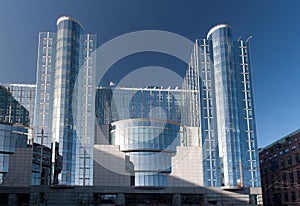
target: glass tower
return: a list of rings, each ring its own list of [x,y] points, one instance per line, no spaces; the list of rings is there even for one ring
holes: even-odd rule
[[[233,40],[232,30],[230,26],[225,24],[214,26],[209,32],[206,39],[196,40],[189,67],[188,67],[185,84],[192,89],[199,91],[199,95],[200,107],[202,136],[203,156],[203,166],[204,182],[205,186],[222,186],[227,188],[244,187],[260,187],[260,181],[257,150],[257,144],[253,103],[251,72],[251,67],[249,59],[249,42],[241,40]]]
[[[94,101],[95,58],[91,57],[92,52],[96,49],[97,39],[95,35],[85,33],[81,24],[76,20],[67,16],[61,16],[57,22],[57,33],[47,32],[43,32],[39,34],[39,44],[37,74],[37,87],[35,117],[34,125],[35,129],[35,142],[45,145],[52,148],[52,160],[53,164],[51,180],[52,184],[76,185],[92,185],[93,177],[93,154],[94,124],[91,124],[94,120]],[[55,163],[57,154],[63,155],[62,167],[62,171],[59,175],[55,176]],[[81,78],[76,82],[77,78],[80,73]],[[80,119],[75,117],[80,115]]]

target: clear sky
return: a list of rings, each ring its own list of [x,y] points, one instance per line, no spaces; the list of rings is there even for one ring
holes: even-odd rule
[[[79,20],[84,26],[87,32],[97,34],[101,44],[119,35],[134,31],[151,29],[169,31],[183,36],[193,41],[197,38],[205,38],[208,31],[212,26],[221,23],[228,23],[233,27],[235,38],[241,36],[244,40],[252,34],[251,47],[251,52],[258,138],[259,147],[263,147],[295,130],[300,128],[300,97],[299,93],[300,87],[300,42],[299,38],[300,32],[300,1],[296,0],[282,1],[267,0],[263,1],[219,0],[204,1],[198,0],[179,1],[175,0],[106,0],[65,0],[53,0],[49,1],[33,0],[20,1],[12,0],[2,0],[0,4],[0,83],[35,83],[38,36],[39,31],[55,31],[57,17],[64,15],[69,15]],[[138,64],[146,64],[142,66],[148,66],[146,61]]]

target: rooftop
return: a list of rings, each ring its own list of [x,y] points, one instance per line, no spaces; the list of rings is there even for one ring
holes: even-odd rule
[[[260,148],[259,153],[264,151],[265,150],[266,150],[274,146],[274,145],[281,144],[285,142],[286,142],[286,138],[289,137],[291,137],[299,133],[300,133],[300,129],[299,129],[295,131],[290,133],[287,135],[272,143],[266,146],[267,147]]]
[[[207,35],[207,40],[213,32],[221,28],[227,28],[231,29],[231,26],[227,24],[220,24],[218,25],[217,25],[211,28],[209,31]]]

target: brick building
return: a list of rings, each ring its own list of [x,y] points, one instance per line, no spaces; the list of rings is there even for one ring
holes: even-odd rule
[[[300,129],[286,136],[271,144],[266,147],[259,150],[259,154],[261,175],[261,179],[263,195],[263,199],[264,205],[295,205],[296,203],[300,204],[300,159],[299,155],[300,151]]]

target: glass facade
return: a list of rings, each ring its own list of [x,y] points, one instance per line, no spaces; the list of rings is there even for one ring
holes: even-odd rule
[[[31,176],[32,174],[31,181],[31,185],[50,185],[51,171],[51,159],[52,153],[50,148],[34,143],[32,146],[32,171]]]
[[[217,129],[219,149],[219,153],[222,167],[222,178],[224,178],[224,182],[222,182],[222,186],[236,186],[241,183],[240,177],[241,151],[239,146],[240,142],[239,121],[237,104],[238,102],[237,98],[236,83],[234,61],[234,57],[232,41],[232,31],[230,27],[224,25],[224,26],[212,32],[208,38],[213,49],[212,54],[214,69],[214,87],[216,102],[217,124],[218,125]]]
[[[30,122],[29,115],[29,113],[24,106],[21,105],[18,101],[14,99],[12,95],[7,88],[2,85],[0,85],[0,122],[13,123],[17,123],[24,126],[29,126]]]
[[[259,187],[261,184],[260,177],[259,158],[258,153],[257,138],[255,120],[255,115],[253,93],[251,67],[250,58],[249,41],[236,41],[233,42],[235,49],[235,58],[237,86],[237,91],[239,119],[241,152],[241,165],[242,169],[243,185],[246,187]]]
[[[36,85],[16,84],[0,85],[0,184],[7,193],[1,195],[3,204],[14,202],[30,204],[47,204],[52,205],[59,202],[64,205],[85,204],[91,203],[124,205],[129,204],[214,204],[260,204],[260,177],[258,161],[249,46],[248,40],[234,40],[230,25],[218,25],[210,30],[206,38],[196,40],[181,88],[166,88],[154,86],[135,88],[116,87],[110,83],[108,88],[99,86],[101,82],[96,82],[96,58],[94,53],[97,48],[97,35],[87,34],[80,23],[71,17],[63,16],[58,19],[56,32],[40,32],[39,38]],[[297,182],[300,176],[300,172],[291,169],[299,160],[298,143],[288,141],[284,149],[278,150],[278,155],[289,154],[286,160],[281,158],[281,163],[275,164],[275,157],[268,155],[268,162],[272,161],[270,172],[281,166],[289,169],[278,176],[290,184]],[[296,201],[298,190],[294,190],[268,197],[266,202],[282,197],[287,200]],[[272,182],[274,176],[266,177],[266,182]]]
[[[203,159],[203,174],[205,186],[210,186],[212,187],[220,185],[220,172],[219,151],[219,146],[217,141],[216,128],[216,112],[214,111],[215,99],[215,92],[212,86],[214,81],[213,64],[211,60],[211,49],[207,39],[196,40],[188,69],[187,68],[186,76],[184,81],[183,88],[195,91],[193,92],[187,93],[192,95],[189,97],[195,106],[189,113],[199,115],[197,123],[195,126],[201,127],[201,140]]]
[[[30,128],[15,124],[6,123],[2,122],[1,124],[0,122],[0,185],[3,181],[3,174],[8,172],[9,170],[9,159],[11,154],[15,153],[17,147],[18,148],[26,148],[29,140],[32,139],[32,131]]]
[[[192,89],[199,92],[199,112],[201,116],[203,159],[203,164],[204,184],[207,186],[221,186],[229,188],[234,187],[260,187],[260,180],[257,151],[257,145],[253,104],[253,100],[251,74],[251,70],[249,58],[249,42],[241,40],[234,41],[231,26],[222,24],[212,28],[207,35],[207,39],[197,40],[196,41],[184,84],[184,87]]]
[[[56,53],[55,54],[56,43],[56,34],[49,32],[40,32],[39,35],[38,56],[37,63],[36,86],[35,111],[34,109],[34,142],[44,145],[51,148],[52,129],[53,91],[54,77],[55,63],[55,59]]]
[[[158,121],[154,119],[135,119],[133,120],[129,120],[119,121],[112,123],[112,127],[110,141],[111,144],[120,145],[120,150],[126,153],[126,162],[128,170],[134,177],[134,182],[133,186],[139,187],[165,187],[167,181],[165,173],[171,173],[171,156],[176,152],[176,146],[180,145],[179,140],[180,136],[179,132],[181,127],[177,124],[169,122]]]
[[[17,101],[6,87],[0,84],[0,184],[4,183],[3,182],[3,175],[9,171],[9,159],[11,154],[15,153],[17,147],[18,148],[27,147],[27,141],[30,141],[32,138],[32,129],[28,127],[30,123],[29,118],[29,113],[26,108]]]
[[[82,27],[75,21],[66,18],[59,21],[58,19],[57,31],[56,54],[56,60],[54,76],[54,97],[52,125],[52,135],[53,143],[58,142],[59,144],[59,153],[61,153],[63,157],[63,169],[59,178],[62,184],[68,184],[75,185],[75,172],[76,138],[76,132],[73,128],[73,118],[72,105],[73,91],[76,79],[79,69],[80,36],[84,33]]]
[[[30,127],[34,128],[33,127],[34,111],[35,99],[36,85],[34,84],[7,84],[6,87],[12,95],[14,99],[18,101],[21,105],[25,107],[29,113],[30,125]]]
[[[57,33],[45,32],[40,33],[35,110],[34,116],[35,142],[52,148],[52,174],[56,169],[55,158],[58,154],[62,156],[62,171],[56,178],[52,178],[52,184],[79,185],[93,185],[93,168],[95,132],[95,123],[107,129],[101,134],[106,136],[107,144],[120,145],[120,152],[125,153],[127,170],[132,177],[132,185],[136,186],[157,187],[165,187],[167,183],[167,178],[172,172],[172,156],[176,155],[176,146],[191,147],[200,147],[202,151],[201,162],[204,186],[233,188],[240,187],[255,187],[260,185],[255,125],[251,76],[251,67],[249,59],[249,41],[233,40],[232,28],[227,25],[218,25],[210,30],[206,39],[200,39],[196,40],[190,62],[187,69],[182,89],[164,89],[160,87],[134,88],[95,87],[95,70],[96,60],[92,53],[97,47],[97,36],[85,33],[80,23],[73,18],[64,16],[57,20]]]
[[[62,171],[57,178],[52,177],[52,184],[79,185],[92,185],[93,177],[93,152],[94,130],[94,125],[89,122],[94,122],[95,106],[94,96],[95,60],[91,54],[96,49],[97,43],[97,36],[85,33],[80,23],[71,17],[63,16],[58,19],[57,24],[57,33],[47,32],[43,32],[39,34],[39,44],[37,74],[36,106],[34,118],[35,138],[35,142],[46,146],[53,149],[52,154],[52,165],[55,166],[55,157],[57,153],[63,156],[62,167]],[[54,166],[52,169],[53,174],[56,169]]]

